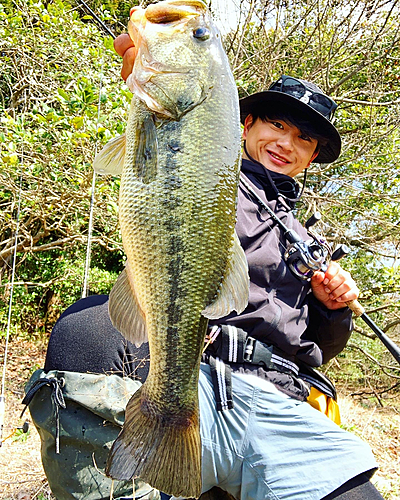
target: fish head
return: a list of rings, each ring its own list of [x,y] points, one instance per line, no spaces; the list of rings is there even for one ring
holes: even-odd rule
[[[223,51],[220,34],[212,21],[206,6],[201,0],[167,0],[149,6],[145,9],[141,8],[132,9],[128,29],[130,35],[138,50],[132,73],[127,80],[127,84],[135,95],[145,103],[150,110],[162,116],[176,120],[205,100],[213,88],[218,72],[215,68],[223,62],[225,55]]]

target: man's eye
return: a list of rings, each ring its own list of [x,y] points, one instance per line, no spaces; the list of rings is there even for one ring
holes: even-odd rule
[[[283,127],[282,123],[274,121],[271,122],[276,128],[283,129]]]
[[[193,36],[197,39],[203,41],[208,40],[210,37],[210,32],[207,28],[203,27],[199,27],[193,31]]]
[[[308,142],[311,142],[312,138],[311,140],[311,137],[305,134],[301,134],[303,135],[300,135],[300,137],[303,141],[304,140]]]

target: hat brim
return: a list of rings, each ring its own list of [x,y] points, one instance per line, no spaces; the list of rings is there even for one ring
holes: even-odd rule
[[[325,137],[329,142],[325,145],[320,147],[319,155],[312,162],[319,163],[332,163],[339,157],[341,149],[341,139],[339,133],[329,120],[309,106],[296,98],[282,92],[277,91],[267,90],[246,97],[239,100],[241,121],[244,125],[245,118],[264,102],[280,102],[296,109],[302,113],[314,124],[319,134]]]

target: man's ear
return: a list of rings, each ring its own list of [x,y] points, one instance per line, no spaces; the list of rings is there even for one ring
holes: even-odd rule
[[[248,114],[246,118],[244,124],[244,128],[242,137],[244,141],[245,140],[246,140],[248,132],[248,131],[251,127],[253,124],[253,118],[251,114]]]
[[[321,148],[317,147],[312,156],[307,166],[307,168],[309,167],[312,162],[318,155],[320,151],[320,149]]]

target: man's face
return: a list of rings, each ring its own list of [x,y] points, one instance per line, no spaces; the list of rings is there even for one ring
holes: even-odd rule
[[[251,115],[248,115],[245,121],[243,139],[246,140],[246,147],[249,154],[251,156],[269,170],[285,174],[291,177],[295,176],[309,166],[311,162],[318,154],[317,147],[318,141],[303,134],[296,126],[289,124],[282,120],[271,120],[263,121],[259,118],[254,121]],[[243,157],[249,159],[244,152]]]

